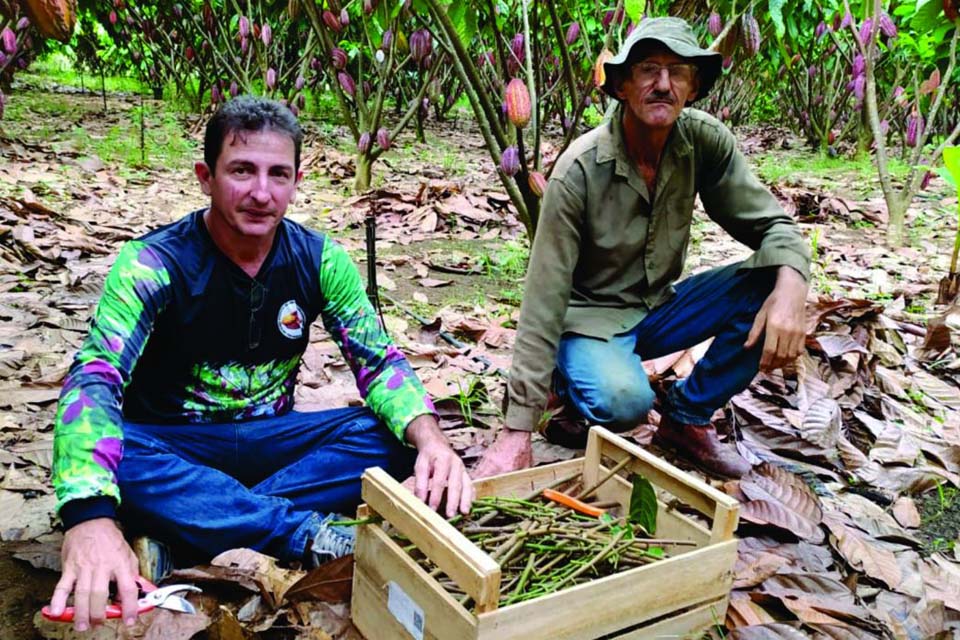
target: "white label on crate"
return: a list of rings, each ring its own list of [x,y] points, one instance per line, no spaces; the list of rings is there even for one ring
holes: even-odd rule
[[[423,610],[409,597],[397,583],[390,581],[388,585],[388,609],[396,619],[412,636],[416,640],[423,640],[424,634],[425,619]]]

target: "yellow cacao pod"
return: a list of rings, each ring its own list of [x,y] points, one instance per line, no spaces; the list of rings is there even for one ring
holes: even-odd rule
[[[597,58],[594,69],[594,83],[597,88],[602,87],[605,82],[606,78],[604,63],[613,58],[613,53],[605,47],[600,53]]]
[[[547,185],[547,181],[544,175],[536,170],[529,173],[528,180],[528,184],[532,193],[538,197],[542,197],[545,191]]]
[[[65,42],[69,41],[75,26],[77,14],[77,7],[76,0],[27,0],[23,4],[32,23],[43,36]]]

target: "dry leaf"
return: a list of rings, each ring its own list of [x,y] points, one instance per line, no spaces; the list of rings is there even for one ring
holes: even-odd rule
[[[824,539],[824,534],[818,525],[806,519],[792,511],[781,503],[763,500],[751,500],[741,505],[740,515],[742,520],[758,524],[767,524],[775,526],[792,533],[799,537],[815,543],[821,543]]]
[[[847,525],[843,516],[835,512],[831,512],[824,515],[823,521],[836,538],[838,550],[850,564],[854,568],[862,571],[868,575],[885,583],[892,589],[896,588],[902,580],[901,572],[893,553],[878,546],[875,541],[868,539],[866,535]]]
[[[915,503],[912,498],[902,496],[896,500],[892,508],[892,512],[896,520],[903,526],[909,528],[914,528],[919,527],[921,523],[921,519]]]
[[[739,628],[731,632],[727,637],[728,640],[810,640],[807,635],[794,626],[786,623],[769,623],[765,624]]]
[[[354,563],[353,555],[351,554],[326,563],[309,572],[294,584],[289,587],[284,596],[287,601],[316,600],[334,603],[349,602],[352,590]]]

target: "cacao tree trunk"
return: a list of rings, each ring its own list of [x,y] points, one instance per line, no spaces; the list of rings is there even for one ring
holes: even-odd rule
[[[355,164],[356,168],[354,186],[354,193],[361,193],[369,190],[371,184],[372,168],[372,161],[369,155],[365,153],[357,154]]]

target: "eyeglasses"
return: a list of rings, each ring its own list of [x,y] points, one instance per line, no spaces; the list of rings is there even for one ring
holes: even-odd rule
[[[652,82],[661,77],[662,70],[666,68],[671,82],[680,83],[690,82],[693,78],[697,69],[696,65],[688,63],[677,63],[664,65],[653,62],[640,62],[633,65],[632,72],[637,79],[644,82]]]
[[[261,328],[257,320],[257,313],[262,307],[266,298],[267,288],[255,280],[251,283],[250,298],[250,307],[249,326],[248,343],[250,351],[259,348],[261,337]]]

